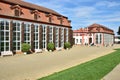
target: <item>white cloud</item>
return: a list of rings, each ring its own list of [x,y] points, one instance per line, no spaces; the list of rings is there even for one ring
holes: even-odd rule
[[[108,22],[119,22],[120,21],[120,17],[116,17],[112,18],[108,18],[104,19],[98,18],[100,19],[93,19],[95,18],[87,19],[80,22],[93,23]]]
[[[100,6],[113,7],[120,6],[120,3],[112,1],[101,1],[97,3],[96,2],[96,6]]]
[[[120,17],[116,17],[114,18],[113,18],[105,20],[103,21],[110,22],[120,22]]]
[[[77,17],[87,17],[91,15],[96,9],[93,7],[81,7],[77,8],[73,10]]]

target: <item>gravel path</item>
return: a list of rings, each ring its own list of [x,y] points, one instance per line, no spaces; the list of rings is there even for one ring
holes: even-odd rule
[[[119,45],[116,45],[112,47],[97,47],[75,46],[71,49],[70,50],[66,50],[50,52],[45,52],[37,54],[33,54],[27,55],[21,54],[13,56],[8,56],[1,58],[0,59],[0,80],[34,80],[39,78],[53,73],[56,72],[63,70],[68,68],[82,63],[96,58],[104,55],[109,54],[109,53],[115,51],[112,49],[119,47],[120,47]]]
[[[104,77],[103,78],[102,80],[120,80],[120,64],[118,65],[109,73]]]

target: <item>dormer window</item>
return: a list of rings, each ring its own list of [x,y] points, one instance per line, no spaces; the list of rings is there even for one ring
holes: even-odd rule
[[[57,18],[60,20],[60,23],[62,26],[63,22],[63,17],[61,16]]]
[[[16,9],[14,10],[15,16],[19,17],[20,15],[20,10]]]
[[[50,13],[46,13],[46,17],[48,17],[48,22],[51,23],[52,23],[52,19],[53,21],[52,16],[54,16]]]
[[[14,11],[14,16],[19,17],[22,13],[23,15],[22,8],[18,5],[14,5],[10,7],[12,8],[11,9],[15,10]]]
[[[38,15],[36,14],[34,14],[34,19],[37,20],[38,19]]]
[[[53,18],[49,17],[49,23],[52,23],[52,19]]]
[[[40,14],[38,10],[32,10],[31,12],[34,16],[34,20],[38,20],[39,16],[40,18],[39,14]]]
[[[71,23],[71,20],[68,20],[69,23]]]
[[[61,26],[63,23],[62,18],[60,21]]]

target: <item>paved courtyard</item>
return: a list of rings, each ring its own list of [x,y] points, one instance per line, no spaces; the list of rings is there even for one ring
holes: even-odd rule
[[[66,50],[50,52],[46,52],[35,54],[26,55],[22,54],[17,55],[13,56],[9,56],[3,57],[0,58],[0,80],[34,80],[39,78],[53,73],[56,72],[63,70],[72,66],[74,66],[82,63],[93,59],[104,55],[109,54],[109,53],[115,51],[112,49],[120,47],[119,45],[114,45],[116,46],[108,47],[97,47],[79,46],[75,46],[71,49],[70,50]]]

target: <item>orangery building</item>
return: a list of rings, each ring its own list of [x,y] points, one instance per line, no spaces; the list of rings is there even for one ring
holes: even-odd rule
[[[75,42],[73,42],[77,45],[89,45],[90,44],[98,46],[112,46],[114,43],[114,31],[113,30],[108,28],[103,25],[97,24],[95,24],[97,23],[93,24],[85,28],[81,28],[77,30],[74,30],[73,33],[73,37]]]
[[[70,42],[71,44],[72,36],[72,32],[71,21],[67,19],[69,18],[67,17],[62,15],[53,10],[40,6],[26,2],[22,0],[0,0],[0,51],[14,51],[18,53],[21,52],[21,44],[23,43],[27,43],[31,45],[31,49],[42,49],[46,50],[47,48],[47,44],[50,42],[54,43],[56,48],[63,48],[65,42]]]

